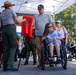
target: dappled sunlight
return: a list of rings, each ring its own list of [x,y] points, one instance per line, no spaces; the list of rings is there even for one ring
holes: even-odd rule
[[[68,63],[73,64],[75,64],[76,66],[76,60],[74,59],[71,60],[73,61],[68,61]]]

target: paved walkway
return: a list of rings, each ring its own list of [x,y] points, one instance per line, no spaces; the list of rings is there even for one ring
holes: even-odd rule
[[[30,65],[24,65],[23,66],[24,62],[22,59],[20,66],[19,71],[15,72],[7,71],[8,72],[3,72],[1,67],[0,71],[0,75],[76,75],[76,61],[68,62],[68,65],[67,68],[68,66],[67,70],[64,70],[61,65],[59,65],[56,67],[49,67],[49,65],[46,65],[45,68],[44,72],[41,68],[37,68],[37,65],[31,65],[33,64],[32,59],[30,59],[29,64]],[[19,62],[15,63],[15,67],[17,67],[17,63]]]

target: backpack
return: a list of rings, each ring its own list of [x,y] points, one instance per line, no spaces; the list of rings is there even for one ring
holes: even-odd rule
[[[25,57],[26,59],[26,49],[27,48],[23,47],[20,54],[19,53],[19,57],[24,59]]]

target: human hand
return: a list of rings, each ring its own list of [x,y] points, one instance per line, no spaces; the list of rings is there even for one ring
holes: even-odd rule
[[[51,37],[50,36],[46,36],[47,39],[51,39]]]
[[[23,22],[26,22],[26,19],[23,19]]]
[[[26,22],[26,24],[29,24],[29,21],[25,19],[23,19],[23,22]]]
[[[54,42],[56,42],[57,37],[54,37]]]

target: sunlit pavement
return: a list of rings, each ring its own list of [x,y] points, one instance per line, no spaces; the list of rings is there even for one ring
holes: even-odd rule
[[[72,62],[68,61],[67,70],[64,70],[61,65],[58,65],[54,67],[49,67],[49,65],[47,65],[45,66],[45,70],[44,71],[40,68],[37,67],[37,65],[31,65],[33,64],[32,59],[33,58],[30,58],[29,63],[29,65],[22,65],[24,64],[24,60],[22,58],[20,66],[19,71],[14,72],[10,71],[3,72],[1,67],[0,71],[0,75],[76,75],[76,60],[75,60],[70,61]],[[16,68],[18,63],[18,62],[16,62],[15,65]]]

